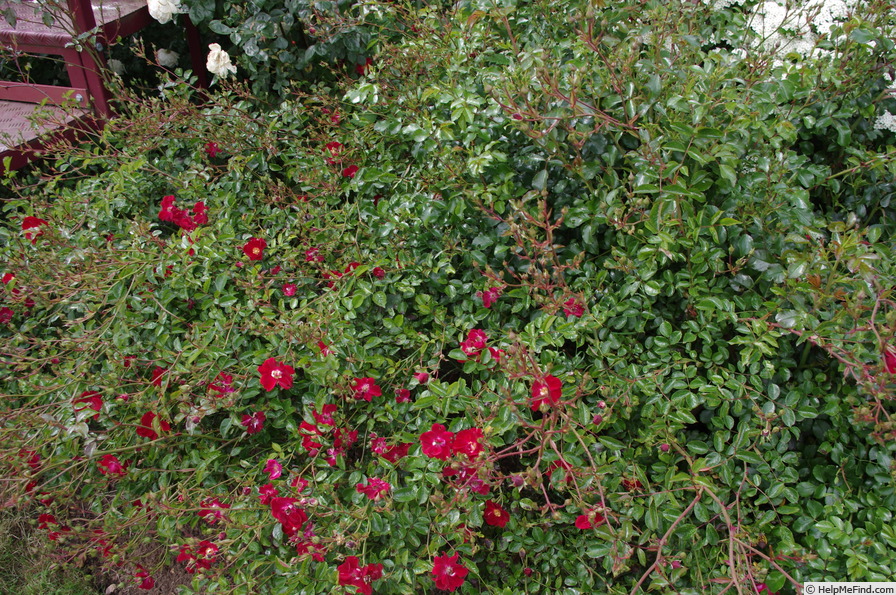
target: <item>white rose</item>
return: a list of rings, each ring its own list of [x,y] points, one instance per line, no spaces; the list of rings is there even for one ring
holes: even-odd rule
[[[217,76],[225,77],[230,73],[235,74],[237,70],[235,65],[232,64],[229,54],[221,49],[219,44],[215,43],[209,45],[210,51],[208,55],[206,67],[209,72]]]
[[[155,54],[156,59],[159,64],[160,65],[167,68],[172,68],[177,66],[180,55],[178,53],[167,49],[158,49]]]
[[[159,22],[165,24],[172,20],[174,14],[178,14],[183,12],[182,8],[180,4],[180,0],[147,0],[147,3],[150,15]]]

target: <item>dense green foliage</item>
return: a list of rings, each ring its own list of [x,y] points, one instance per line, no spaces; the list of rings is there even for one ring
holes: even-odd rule
[[[714,9],[694,3],[574,3],[560,16],[545,3],[460,3],[453,11],[364,4],[398,35],[378,37],[375,61],[358,79],[306,81],[273,111],[260,111],[243,85],[226,85],[200,105],[187,84],[174,82],[108,128],[100,142],[57,162],[55,174],[5,204],[10,223],[0,230],[4,265],[2,346],[2,461],[22,500],[37,499],[55,521],[42,523],[64,549],[89,550],[135,567],[148,550],[196,571],[195,592],[310,593],[337,587],[347,556],[383,568],[372,589],[384,593],[434,592],[434,558],[457,553],[468,572],[460,592],[629,593],[641,589],[684,593],[786,591],[807,580],[896,580],[893,390],[896,324],[893,195],[896,164],[895,134],[874,128],[875,116],[896,107],[886,76],[895,60],[893,16],[885,2],[871,2],[820,38],[818,57],[781,56],[750,37],[751,5]],[[308,518],[278,518],[264,497],[271,484]],[[455,434],[457,452],[433,455],[434,423]],[[374,500],[361,492],[375,477],[392,486]],[[270,358],[295,370],[272,377]],[[269,460],[282,464],[283,476],[273,479]]]

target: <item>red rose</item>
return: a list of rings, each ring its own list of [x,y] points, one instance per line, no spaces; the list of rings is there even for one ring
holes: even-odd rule
[[[204,518],[211,526],[224,518],[224,510],[231,508],[228,504],[221,503],[218,498],[207,498],[200,503],[200,511],[197,513],[199,517]]]
[[[79,412],[89,408],[97,412],[101,411],[103,402],[100,393],[96,391],[83,391],[78,399],[73,399],[72,404],[75,405],[84,403],[84,405],[80,407],[74,407],[74,412]],[[94,415],[94,419],[98,419],[98,415]]]
[[[136,432],[138,436],[145,437],[151,440],[155,440],[159,437],[154,427],[154,421],[157,417],[155,413],[151,412],[147,412],[141,417],[140,424],[137,429]],[[160,418],[158,422],[158,429],[165,432],[170,431],[170,424],[166,421]]]
[[[483,431],[477,427],[458,431],[454,438],[453,447],[454,453],[465,455],[469,461],[475,460],[483,450],[483,445],[479,442],[483,437]]]
[[[199,201],[194,204],[192,211],[194,215],[193,220],[197,225],[206,224],[208,223],[207,208],[203,201]]]
[[[205,152],[209,158],[215,158],[219,153],[223,152],[223,151],[216,142],[208,142],[204,147]]]
[[[884,354],[884,360],[886,371],[891,374],[896,374],[896,353],[888,347],[885,347]]]
[[[391,485],[387,482],[378,478],[369,478],[367,486],[360,483],[356,484],[356,491],[367,496],[370,499],[375,501],[380,499],[383,495],[383,494],[391,489]]]
[[[335,141],[331,141],[325,145],[326,150],[328,151],[333,158],[337,157],[341,151],[343,147],[342,143]]]
[[[116,456],[108,454],[101,457],[97,464],[101,473],[105,475],[125,476],[127,472],[127,463],[122,464]]]
[[[236,391],[232,388],[233,376],[222,372],[220,372],[213,382],[208,383],[208,391],[218,394],[214,395],[219,398],[223,397],[225,394],[229,394]]]
[[[320,250],[316,247],[313,247],[305,251],[305,258],[306,262],[324,262],[324,257],[320,254]]]
[[[581,317],[584,312],[584,307],[573,298],[570,298],[563,304],[564,308],[564,313],[568,316]]]
[[[294,368],[285,364],[277,362],[272,356],[257,368],[261,376],[260,381],[263,388],[267,391],[271,391],[277,386],[287,390],[292,387],[294,374]]]
[[[465,578],[470,571],[458,563],[458,553],[453,556],[436,556],[434,559],[434,566],[432,572],[433,579],[437,588],[453,592],[464,583]]]
[[[162,386],[163,378],[169,370],[158,366],[152,371],[152,377],[151,381],[154,386]]]
[[[382,457],[394,464],[399,460],[408,455],[409,450],[412,445],[411,443],[400,443],[400,444],[389,447],[382,453]]]
[[[460,344],[460,347],[466,356],[473,358],[477,358],[482,350],[486,347],[487,335],[480,329],[473,329],[468,332],[467,339]]]
[[[27,216],[22,219],[21,227],[27,240],[31,240],[32,244],[36,244],[37,238],[43,234],[41,227],[49,225],[48,221],[32,216]]]
[[[364,63],[358,64],[355,67],[356,73],[362,76],[366,74],[369,68],[373,62],[372,58],[366,58]]]
[[[261,504],[268,505],[272,500],[274,498],[278,496],[279,492],[274,485],[269,483],[259,488],[259,497]]]
[[[591,512],[591,513],[579,515],[575,522],[575,526],[579,529],[586,530],[599,525],[605,521],[605,517],[601,514],[596,512]]]
[[[282,474],[283,469],[281,464],[275,459],[268,459],[264,468],[264,471],[269,474],[269,478],[272,480],[278,479]]]
[[[501,294],[501,287],[492,287],[483,292],[478,292],[477,295],[481,298],[483,303],[483,307],[490,308],[497,300]]]
[[[291,537],[299,532],[307,519],[307,515],[302,508],[298,506],[298,500],[294,498],[288,498],[276,497],[271,500],[270,504],[272,516],[282,525],[284,534]]]
[[[420,438],[423,453],[428,457],[442,460],[446,460],[452,455],[455,436],[452,432],[447,431],[444,425],[438,424],[433,424],[432,429],[422,434]]]
[[[285,296],[290,297],[294,296],[297,291],[297,286],[291,283],[287,283],[282,286],[282,291]]]
[[[264,256],[264,250],[267,246],[266,242],[264,239],[252,237],[242,248],[242,250],[249,260],[255,261],[262,260]]]
[[[247,434],[251,435],[260,432],[263,428],[266,417],[264,413],[259,411],[251,415],[244,414],[241,420],[241,423],[246,429]]]
[[[343,169],[342,173],[343,177],[350,178],[354,178],[359,168],[357,165],[351,165]]]
[[[484,519],[487,524],[501,528],[504,528],[510,519],[509,513],[499,505],[490,500],[486,500],[485,506]]]
[[[366,377],[364,378],[354,378],[354,385],[351,387],[353,391],[355,399],[371,402],[373,396],[381,396],[382,393],[380,387],[378,386],[373,378]]]
[[[383,568],[382,564],[371,564],[361,567],[359,560],[356,556],[348,556],[343,563],[337,567],[338,575],[338,579],[340,586],[353,586],[358,588],[357,593],[363,595],[371,595],[372,591],[371,583],[381,578]]]
[[[530,405],[531,411],[537,411],[541,408],[543,404],[551,406],[558,404],[562,395],[562,384],[561,380],[551,375],[548,375],[543,378],[535,381],[532,386],[531,392],[532,400]]]
[[[143,567],[138,566],[135,572],[135,583],[138,582],[137,588],[144,590],[151,590],[155,585],[155,581]]]

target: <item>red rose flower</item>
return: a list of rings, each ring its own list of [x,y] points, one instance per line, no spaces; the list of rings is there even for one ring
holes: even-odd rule
[[[586,530],[599,525],[605,521],[605,517],[601,514],[596,512],[590,512],[590,513],[579,515],[574,523],[576,527],[581,530]]]
[[[287,283],[282,286],[282,291],[285,296],[290,297],[294,296],[297,291],[297,286],[291,283]]]
[[[458,469],[453,466],[446,466],[442,472],[443,478],[452,478],[452,482],[454,486],[458,491],[467,490],[483,495],[488,495],[490,488],[489,484],[479,476],[477,469],[470,467],[462,467]]]
[[[83,406],[73,408],[75,412],[79,412],[89,408],[97,412],[101,411],[103,403],[100,392],[95,391],[83,391],[78,399],[73,399],[72,404],[75,405],[83,403]],[[94,419],[98,418],[97,414]]]
[[[214,395],[219,398],[223,397],[225,394],[229,394],[235,392],[232,386],[233,376],[222,372],[217,375],[214,381],[208,384],[208,391],[218,394]]]
[[[104,475],[123,476],[127,474],[127,463],[123,463],[116,457],[110,454],[106,454],[101,457],[97,464],[101,473]]]
[[[265,466],[264,471],[269,474],[269,478],[272,480],[278,479],[282,474],[283,469],[281,464],[275,459],[268,459]]]
[[[435,458],[441,460],[446,460],[453,454],[453,446],[455,435],[446,429],[444,425],[438,424],[433,424],[431,430],[423,433],[420,438],[423,453],[430,458]]]
[[[4,324],[8,323],[12,320],[13,314],[13,310],[8,307],[0,308],[0,324]]]
[[[354,178],[359,168],[357,165],[350,165],[342,170],[342,176],[348,178]]]
[[[152,372],[152,376],[151,383],[155,386],[162,386],[163,381],[163,377],[168,373],[168,369],[157,366]]]
[[[138,436],[145,437],[151,440],[156,440],[159,436],[154,427],[154,421],[158,415],[152,412],[147,412],[141,417],[140,424],[137,429],[136,432]],[[166,421],[160,418],[159,419],[157,429],[166,432],[170,431],[170,424]]]
[[[484,519],[487,524],[501,528],[504,528],[510,519],[509,513],[499,505],[490,500],[486,500],[485,506]]]
[[[333,353],[332,352],[332,351],[327,344],[322,341],[318,341],[318,347],[320,351],[321,355],[325,357]]]
[[[326,150],[328,151],[333,158],[337,157],[343,148],[343,144],[337,141],[331,141],[325,145]]]
[[[465,455],[469,461],[475,460],[483,450],[483,445],[479,442],[483,437],[483,431],[477,427],[458,431],[454,438],[453,447],[454,453]]]
[[[477,294],[482,300],[484,308],[490,308],[497,300],[501,294],[501,287],[492,287],[483,292],[478,292]]]
[[[464,583],[465,578],[470,571],[458,563],[458,553],[453,556],[436,556],[434,559],[434,566],[432,572],[433,579],[437,588],[453,592]]]
[[[562,395],[562,384],[561,380],[551,375],[548,375],[543,378],[536,380],[533,384],[531,391],[532,400],[530,405],[531,411],[538,411],[544,403],[549,406],[555,405],[559,402]]]
[[[367,496],[370,499],[375,501],[380,499],[384,493],[389,491],[391,489],[391,485],[382,479],[376,478],[369,478],[366,486],[361,483],[356,484],[356,491]]]
[[[409,450],[412,445],[411,443],[400,443],[400,444],[389,447],[383,452],[381,456],[393,464],[397,463],[398,460],[408,455]]]
[[[195,549],[188,545],[181,546],[180,551],[176,561],[181,562],[186,562],[186,569],[188,573],[195,573],[197,569],[209,569],[211,565],[218,553],[218,547],[214,544],[204,539],[198,543]]]
[[[324,262],[324,257],[320,254],[320,250],[316,247],[313,247],[305,251],[305,262]]]
[[[885,367],[887,372],[891,374],[896,374],[896,353],[888,347],[885,347],[884,354],[884,361]]]
[[[291,537],[298,533],[307,519],[307,515],[302,508],[298,506],[298,500],[294,498],[288,498],[276,497],[271,500],[270,504],[272,516],[282,525],[284,534]]]
[[[355,67],[356,73],[362,76],[366,74],[369,68],[373,62],[372,58],[366,58],[364,63],[358,64]]]
[[[429,378],[429,374],[426,372],[419,372],[414,374],[414,378],[416,379],[419,384],[425,384],[428,382]]]
[[[253,237],[241,248],[249,260],[254,261],[262,260],[264,256],[264,251],[267,246],[266,240]]]
[[[266,505],[270,504],[273,498],[277,497],[279,495],[279,491],[277,489],[274,485],[270,483],[259,487],[259,497],[261,504]]]
[[[6,272],[0,279],[0,283],[1,282],[4,284],[8,284],[15,278],[15,274],[10,272]]]
[[[337,404],[324,404],[321,409],[320,412],[314,411],[312,413],[318,425],[324,425],[335,426],[335,420],[333,415],[338,409]]]
[[[198,225],[206,224],[208,223],[207,208],[203,201],[197,201],[194,205],[192,210],[194,215],[193,218],[194,223]]]
[[[385,278],[386,274],[385,270],[380,267],[375,267],[372,269],[372,273],[376,278],[381,279]]]
[[[467,339],[460,344],[460,347],[466,356],[473,358],[477,358],[482,350],[486,347],[487,335],[480,329],[473,329],[468,332]]]
[[[228,504],[221,503],[218,498],[205,498],[200,504],[200,511],[197,513],[199,517],[204,518],[210,526],[224,518],[224,510],[231,508]]]
[[[143,590],[151,590],[155,585],[155,581],[143,567],[138,565],[135,571],[135,583],[139,583],[136,587]]]
[[[246,429],[247,434],[251,435],[260,432],[263,428],[266,417],[264,413],[260,411],[251,414],[244,414],[241,420],[241,423]]]
[[[209,158],[215,158],[219,153],[223,152],[223,151],[216,142],[207,142],[204,147],[205,152]]]
[[[348,556],[343,563],[337,567],[338,575],[338,581],[341,586],[353,586],[358,588],[357,593],[363,595],[371,595],[372,591],[372,582],[381,578],[383,568],[382,564],[371,564],[361,567],[359,560],[356,556]]]
[[[260,381],[263,388],[267,391],[272,391],[277,385],[284,389],[289,389],[293,386],[294,368],[285,364],[277,362],[272,356],[257,368],[261,376]]]
[[[368,402],[372,402],[372,397],[381,396],[382,393],[380,387],[378,386],[373,378],[366,377],[364,378],[354,378],[354,385],[351,387],[354,394],[354,398],[358,400],[364,400]]]
[[[564,308],[564,313],[568,316],[581,317],[584,313],[584,307],[574,298],[570,298],[563,304]]]
[[[43,234],[42,226],[47,226],[50,224],[45,220],[31,216],[27,216],[22,219],[21,227],[27,240],[31,240],[32,244],[36,244],[37,238]]]
[[[398,403],[409,402],[411,399],[411,394],[410,390],[406,389],[396,389],[396,402]]]

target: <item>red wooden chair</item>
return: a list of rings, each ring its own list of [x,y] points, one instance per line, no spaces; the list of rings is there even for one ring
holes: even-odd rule
[[[102,51],[109,40],[132,34],[152,22],[145,0],[49,0],[12,2],[0,0],[0,9],[5,15],[11,10],[15,16],[14,27],[0,17],[0,43],[13,51],[60,56],[65,63],[70,86],[54,86],[0,81],[0,172],[4,169],[3,158],[12,157],[10,168],[14,169],[34,158],[46,139],[60,134],[74,135],[78,127],[97,127],[112,114],[109,94],[102,77],[106,67]],[[183,15],[194,70],[201,85],[205,86],[205,66],[198,32],[187,17]],[[85,38],[81,35],[96,30],[96,35]],[[46,14],[53,16],[50,25],[44,19]]]

